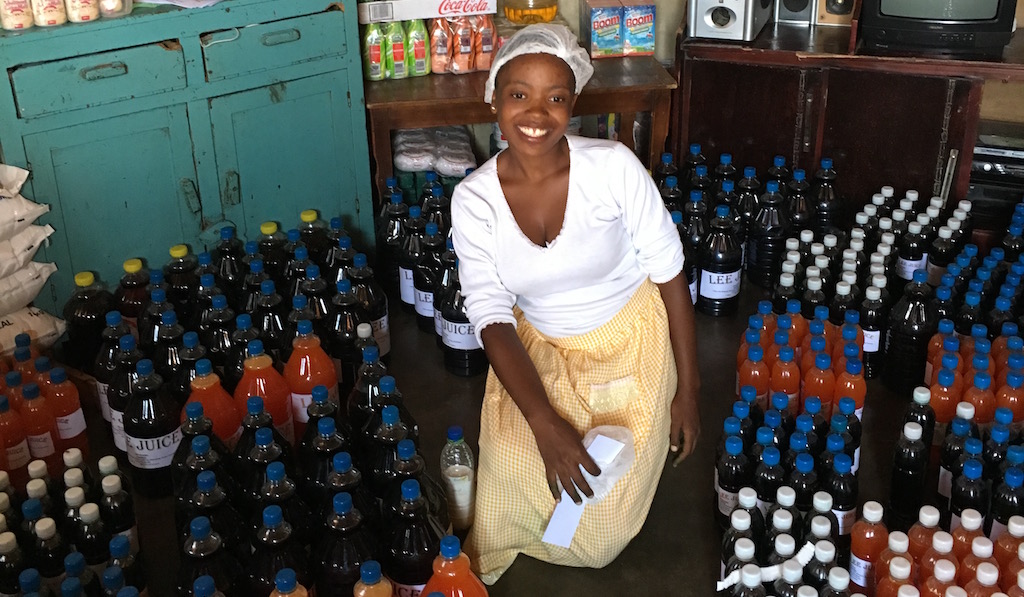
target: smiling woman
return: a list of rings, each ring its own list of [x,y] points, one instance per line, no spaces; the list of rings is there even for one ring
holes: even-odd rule
[[[637,158],[622,144],[565,135],[576,99],[593,72],[588,56],[565,26],[534,25],[521,30],[498,51],[484,92],[510,145],[458,185],[452,200],[453,234],[468,317],[491,362],[481,414],[479,485],[475,519],[466,548],[483,580],[493,584],[520,553],[561,565],[601,567],[612,561],[642,528],[670,447],[680,460],[693,450],[700,428],[697,400],[699,385],[691,303],[682,273],[683,255],[679,236],[653,182]],[[583,471],[596,477],[602,473],[580,442],[586,432],[603,425],[623,427],[634,437],[635,461],[601,501],[589,501],[568,548],[542,542],[543,532],[558,500],[566,498],[579,502],[594,494]]]

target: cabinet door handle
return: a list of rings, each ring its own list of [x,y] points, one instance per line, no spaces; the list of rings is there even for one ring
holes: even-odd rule
[[[240,187],[239,174],[233,170],[226,171],[222,202],[226,206],[234,206],[240,204],[241,199],[240,194]]]
[[[100,65],[81,70],[81,77],[88,81],[93,81],[123,76],[128,74],[128,66],[124,63],[119,61]]]
[[[261,43],[266,46],[274,46],[293,42],[299,40],[301,36],[299,30],[293,28],[265,34],[261,38]]]
[[[202,207],[197,188],[195,182],[190,179],[184,178],[180,180],[180,188],[182,195],[187,207],[193,214],[197,214],[201,213]]]

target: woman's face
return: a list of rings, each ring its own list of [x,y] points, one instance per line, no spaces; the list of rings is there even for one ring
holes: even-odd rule
[[[558,57],[547,54],[526,54],[513,59],[503,66],[497,75],[494,105],[497,111],[498,124],[511,149],[529,155],[543,155],[554,148],[561,140],[567,129],[575,101],[573,73],[567,64]]]

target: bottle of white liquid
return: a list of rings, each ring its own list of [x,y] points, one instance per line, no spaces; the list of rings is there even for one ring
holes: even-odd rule
[[[472,451],[464,440],[462,427],[453,426],[448,429],[448,440],[441,452],[440,467],[448,497],[449,513],[453,528],[457,530],[467,530],[473,523],[475,503],[475,469]]]

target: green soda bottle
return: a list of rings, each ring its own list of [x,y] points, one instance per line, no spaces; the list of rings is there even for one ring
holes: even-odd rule
[[[406,61],[406,38],[404,26],[399,20],[383,24],[384,46],[384,65],[386,78],[395,79],[407,78],[408,72]]]
[[[380,81],[385,79],[386,73],[384,66],[384,47],[383,49],[384,38],[379,25],[376,23],[371,23],[365,26],[363,37],[363,70],[365,79],[371,81]]]
[[[406,39],[407,43],[405,52],[406,58],[407,70],[410,76],[423,76],[431,73],[430,43],[429,34],[423,19],[417,19],[406,22]]]

